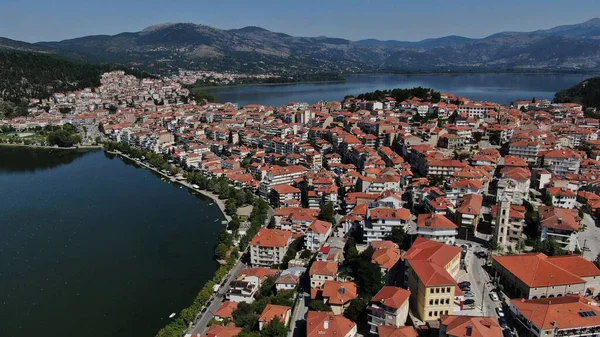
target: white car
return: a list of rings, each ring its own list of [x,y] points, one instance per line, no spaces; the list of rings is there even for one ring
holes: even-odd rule
[[[494,292],[490,292],[489,296],[490,296],[491,299],[495,302],[499,301],[499,299],[498,295]]]
[[[504,313],[502,308],[498,307],[497,306],[496,311],[499,317],[504,317]]]

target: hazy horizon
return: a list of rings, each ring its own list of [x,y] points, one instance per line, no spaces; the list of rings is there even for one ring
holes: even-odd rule
[[[531,31],[584,22],[597,16],[597,0],[580,0],[576,5],[558,0],[521,2],[516,0],[508,0],[501,3],[483,3],[472,0],[452,3],[441,0],[430,0],[400,3],[392,0],[382,0],[376,5],[354,0],[332,0],[325,3],[309,0],[299,3],[284,3],[272,0],[259,0],[248,3],[238,0],[223,3],[183,0],[175,4],[151,0],[143,2],[131,0],[108,0],[101,3],[83,3],[72,0],[64,0],[57,3],[35,0],[25,2],[8,0],[0,15],[0,36],[27,42],[54,41],[93,35],[113,35],[125,32],[136,32],[153,25],[170,22],[202,24],[222,29],[232,29],[255,26],[290,35],[311,37],[324,36],[348,39],[353,41],[367,39],[413,41],[455,35],[471,38],[481,38],[503,31]]]

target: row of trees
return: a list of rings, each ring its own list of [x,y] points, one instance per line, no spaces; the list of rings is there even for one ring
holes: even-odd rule
[[[441,100],[441,96],[440,92],[437,92],[430,88],[424,88],[419,86],[411,89],[398,88],[390,90],[377,90],[373,92],[369,92],[360,94],[356,97],[357,99],[383,101],[385,97],[390,96],[394,98],[398,102],[400,102],[408,99],[414,97],[424,100],[430,101],[433,103],[437,103]],[[348,98],[349,96],[345,97]]]
[[[218,195],[220,199],[227,199],[225,203],[225,211],[228,215],[232,216],[236,214],[238,208],[244,205],[253,203],[255,197],[252,191],[236,188],[230,185],[224,177],[210,178],[205,176],[199,172],[188,172],[186,175],[186,180],[191,184],[195,184],[201,189],[210,191]]]

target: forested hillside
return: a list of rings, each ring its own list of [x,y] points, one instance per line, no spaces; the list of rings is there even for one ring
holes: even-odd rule
[[[560,103],[568,102],[579,103],[588,108],[600,108],[600,77],[594,77],[586,80],[570,88],[557,92],[555,96],[555,102]]]
[[[45,54],[25,52],[0,52],[0,113],[8,116],[26,114],[26,108],[28,98],[46,98],[56,92],[70,91],[88,87],[98,87],[101,74],[117,68],[107,65],[76,63]]]

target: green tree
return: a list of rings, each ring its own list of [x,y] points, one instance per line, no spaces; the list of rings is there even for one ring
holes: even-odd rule
[[[552,197],[550,194],[546,193],[545,198],[544,196],[544,201],[545,205],[549,206],[553,206]]]
[[[269,276],[262,284],[260,290],[259,288],[259,293],[260,297],[265,297],[269,296],[273,294],[273,290],[275,286],[275,278],[271,276]]]
[[[237,204],[235,199],[227,199],[227,201],[225,203],[225,213],[231,216],[236,214],[237,212]]]
[[[351,236],[346,242],[344,248],[344,256],[345,260],[349,261],[353,260],[358,257],[359,254],[356,245],[355,239]]]
[[[282,321],[276,316],[273,320],[264,326],[262,331],[261,336],[266,337],[286,337],[288,333],[288,329]]]
[[[593,262],[594,262],[595,265],[599,268],[600,268],[600,253],[598,253],[598,254]]]
[[[233,216],[231,221],[228,223],[228,227],[227,228],[232,231],[235,232],[239,230],[241,224],[238,217],[237,216]]]
[[[273,217],[275,216],[271,217],[267,226],[267,228],[272,229],[274,229],[276,224],[275,217]]]
[[[331,222],[329,223],[335,224],[335,215],[334,206],[333,202],[329,201],[324,206],[320,211],[318,215],[318,219],[324,221]]]
[[[400,247],[404,247],[405,244],[406,234],[405,230],[401,227],[393,227],[392,230],[391,234],[389,235],[387,239],[395,243]]]
[[[332,310],[330,306],[325,304],[323,301],[324,300],[311,300],[310,304],[309,306],[311,310],[316,311],[320,311],[331,312]]]
[[[545,240],[538,242],[534,245],[534,251],[537,252],[541,252],[547,255],[548,256],[554,256],[565,255],[566,253],[560,246],[553,238],[550,238]]]
[[[216,246],[215,251],[215,257],[220,260],[225,258],[229,249],[229,248],[226,244],[222,243],[220,243]]]
[[[300,256],[301,259],[308,259],[312,256],[312,252],[310,250],[306,249],[304,250],[303,250]]]
[[[361,296],[351,302],[347,309],[344,311],[343,315],[350,320],[356,323],[360,326],[365,326],[368,320],[367,313],[367,307],[369,303],[370,299],[365,297]]]

